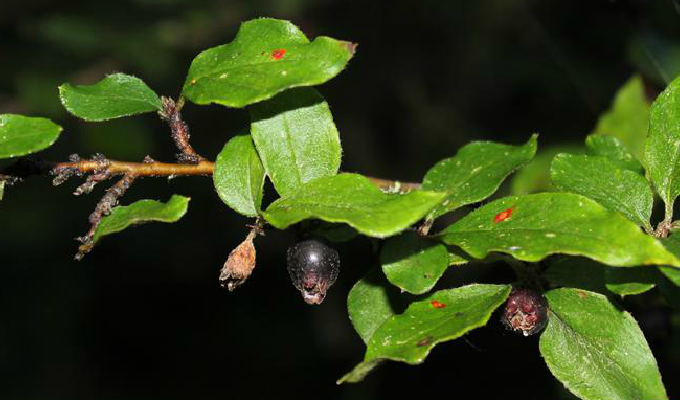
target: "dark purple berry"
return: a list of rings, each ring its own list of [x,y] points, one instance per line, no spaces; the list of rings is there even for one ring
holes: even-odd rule
[[[509,296],[501,317],[501,321],[508,329],[526,336],[532,335],[541,331],[547,324],[547,316],[548,306],[546,298],[534,290],[525,288],[513,288]]]
[[[288,249],[287,254],[287,267],[293,284],[302,294],[304,301],[309,304],[321,304],[325,297],[327,289],[335,282],[340,268],[340,263],[338,252],[334,249],[321,241],[313,239],[309,239],[295,244]]]

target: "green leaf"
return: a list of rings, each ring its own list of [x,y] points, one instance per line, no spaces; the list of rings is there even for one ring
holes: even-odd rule
[[[411,232],[407,232],[392,238],[385,242],[381,250],[380,258],[383,271],[391,283],[403,290],[415,294],[426,293],[432,289],[449,265],[449,257],[447,247],[440,243],[423,238]]]
[[[21,156],[33,153],[44,149],[52,145],[59,136],[62,128],[48,119],[37,117],[29,117],[13,114],[0,114],[0,159]]]
[[[626,147],[619,139],[613,136],[605,135],[590,135],[586,137],[585,145],[593,155],[606,157],[611,161],[617,164],[620,168],[643,174],[643,168],[640,162]]]
[[[636,322],[629,314],[610,303],[606,297],[600,294],[574,289],[556,289],[546,293],[550,309],[548,326],[541,336],[539,346],[540,351],[554,376],[564,384],[575,395],[585,400],[667,399],[657,364],[641,331]]]
[[[662,244],[673,254],[677,257],[680,257],[680,236],[676,233],[668,237],[661,240]],[[671,267],[659,267],[660,272],[664,274],[668,279],[676,285],[680,287],[680,269]]]
[[[650,110],[649,131],[645,151],[647,171],[650,180],[665,203],[667,216],[671,214],[674,201],[680,192],[680,83],[680,79],[676,79],[659,95],[652,105]]]
[[[104,237],[121,231],[130,226],[152,221],[165,222],[175,222],[185,215],[190,198],[174,194],[166,204],[155,200],[143,200],[137,201],[127,206],[120,206],[114,207],[109,215],[103,218],[97,227],[93,239],[95,244]]]
[[[328,105],[320,94],[313,88],[300,88],[287,91],[268,101],[257,104],[250,108],[252,121],[251,133],[259,154],[268,176],[281,196],[287,196],[298,190],[301,185],[313,179],[336,174],[340,166],[342,152],[339,136],[333,121]]]
[[[473,329],[484,326],[495,309],[505,301],[510,292],[510,285],[497,285],[474,284],[458,288],[438,291],[423,300],[412,303],[404,313],[391,317],[376,330],[369,341],[364,361],[356,366],[354,370],[338,381],[356,382],[362,379],[380,360],[392,360],[415,364],[421,363],[436,344],[458,338]]]
[[[584,148],[580,146],[566,145],[568,146],[558,146],[541,149],[532,160],[514,174],[510,182],[510,193],[513,195],[520,195],[550,191],[556,191],[550,180],[549,171],[551,162],[556,154],[564,152],[574,154],[579,154],[584,152]]]
[[[637,266],[651,264],[680,266],[680,261],[657,240],[644,234],[639,227],[618,213],[609,211],[594,201],[579,195],[567,193],[544,193],[502,198],[481,207],[447,228],[440,234],[445,243],[457,245],[476,258],[484,258],[491,250],[507,253],[520,260],[535,262],[555,253],[562,253],[585,256],[600,262],[614,266]]]
[[[634,76],[626,82],[616,94],[611,108],[600,117],[592,134],[603,135],[609,135],[618,138],[632,153],[639,160],[644,162],[645,140],[647,135],[649,115],[649,107],[642,79],[638,76]]]
[[[434,207],[441,202],[445,194],[418,190],[412,191],[406,194],[389,194],[381,192],[368,178],[355,174],[345,173],[313,180],[303,185],[293,194],[279,199],[272,203],[263,214],[266,220],[276,228],[282,229],[308,218],[316,218],[329,222],[345,222],[367,236],[382,238],[395,235],[424,217]]]
[[[223,202],[240,214],[251,217],[255,217],[260,213],[265,172],[250,135],[241,135],[231,138],[219,154],[215,162],[213,178],[216,191]]]
[[[514,171],[529,162],[535,154],[537,145],[537,135],[532,135],[528,142],[521,146],[513,146],[489,142],[474,142],[461,148],[455,156],[441,161],[428,171],[423,180],[422,190],[447,192],[447,196],[443,203],[435,209],[429,218],[433,219],[462,206],[483,200],[495,192],[506,177]]]
[[[559,190],[572,192],[586,196],[596,201],[610,210],[620,212],[639,225],[644,227],[649,233],[652,229],[649,221],[651,216],[653,201],[653,194],[648,182],[643,176],[629,170],[619,168],[617,164],[604,157],[563,154],[558,154],[551,165],[551,178],[554,184]]]
[[[604,267],[604,275],[607,289],[621,296],[641,294],[654,288],[659,278],[658,268],[648,267],[619,268],[609,267]]]
[[[379,268],[374,268],[353,286],[348,295],[347,304],[350,319],[355,329],[364,342],[367,343],[373,335],[376,330],[388,319],[397,313],[403,311],[405,305],[396,288],[388,283]]]
[[[192,62],[183,89],[184,96],[193,102],[199,104],[217,103],[227,106],[240,108],[267,99],[284,90],[295,87],[316,85],[326,82],[343,70],[354,53],[356,45],[326,37],[318,37],[311,43],[296,26],[287,21],[263,18],[246,22],[242,24],[235,38],[231,43],[211,48],[200,53]]]
[[[309,235],[314,236],[320,236],[325,238],[332,242],[347,242],[358,236],[358,232],[353,228],[345,224],[335,223],[328,223],[321,221],[316,221],[321,223],[317,226],[309,230]]]
[[[0,202],[3,198],[4,192],[4,189],[6,181],[2,180],[0,180]]]
[[[138,78],[120,73],[116,73],[108,76],[94,85],[73,86],[67,83],[60,86],[59,89],[61,102],[66,109],[75,116],[88,121],[103,121],[115,118],[162,110],[161,101],[157,94]]]

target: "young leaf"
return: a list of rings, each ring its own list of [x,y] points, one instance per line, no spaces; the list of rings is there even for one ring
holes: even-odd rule
[[[556,289],[545,293],[550,309],[548,326],[541,336],[539,344],[539,349],[554,376],[559,380],[573,393],[584,400],[637,399],[667,399],[657,364],[637,323],[629,314],[610,303],[606,297],[600,294],[574,289]]]
[[[610,210],[620,212],[639,225],[644,227],[649,233],[652,229],[649,221],[651,215],[653,203],[653,194],[648,182],[645,178],[637,173],[621,168],[615,163],[604,157],[564,154],[560,154],[555,157],[550,171],[553,184],[560,190],[580,194],[593,199]]]
[[[626,147],[619,139],[613,136],[602,134],[604,135],[590,135],[586,137],[585,144],[591,154],[598,156],[602,156],[617,164],[620,168],[629,170],[638,173],[644,173],[643,168],[640,162]]]
[[[183,89],[184,96],[196,104],[204,104],[215,103],[238,108],[267,99],[288,88],[321,84],[332,78],[342,71],[355,52],[356,45],[349,42],[340,41],[326,37],[318,37],[311,43],[296,26],[287,21],[264,18],[243,22],[235,39],[231,43],[211,48],[200,53],[192,62]]]
[[[174,194],[166,204],[155,200],[143,200],[137,201],[127,206],[120,206],[114,207],[109,215],[103,218],[97,227],[93,239],[93,243],[96,243],[104,237],[119,232],[132,225],[153,221],[164,222],[175,222],[185,215],[190,198]]]
[[[276,228],[284,229],[291,225],[308,218],[316,218],[329,222],[344,222],[355,228],[364,235],[381,238],[391,236],[400,232],[425,216],[434,207],[441,202],[445,194],[441,193],[416,190],[405,194],[385,194],[365,177],[355,174],[344,173],[313,180],[303,185],[295,192],[272,203],[263,214],[266,220]]]
[[[529,162],[535,154],[537,145],[537,135],[533,135],[525,145],[519,146],[513,146],[489,142],[474,142],[461,148],[455,156],[441,161],[428,171],[423,180],[422,190],[447,192],[447,196],[443,203],[436,208],[428,218],[432,219],[465,205],[481,201],[495,192],[506,177],[514,171]]]
[[[333,121],[328,105],[320,94],[313,88],[300,88],[287,91],[268,101],[251,106],[251,134],[268,175],[280,196],[286,196],[295,192],[303,184],[313,179],[336,174],[340,166],[342,152],[339,136]]]
[[[348,295],[347,304],[350,319],[354,328],[365,343],[367,343],[378,328],[383,323],[398,312],[402,312],[405,307],[402,300],[398,295],[398,290],[387,282],[384,277],[379,268],[374,268],[353,286]]]
[[[355,382],[362,379],[380,360],[392,360],[415,364],[421,363],[436,344],[458,338],[473,329],[484,326],[495,309],[505,301],[511,290],[509,285],[474,284],[458,288],[438,291],[420,301],[412,303],[404,313],[389,318],[376,330],[369,341],[365,359],[339,382]]]
[[[520,260],[535,262],[555,253],[582,255],[611,266],[637,266],[651,264],[680,266],[680,261],[657,240],[644,234],[639,227],[618,213],[609,211],[594,201],[579,195],[567,193],[544,193],[502,198],[481,207],[444,230],[440,235],[446,244],[455,244],[476,258],[484,258],[491,250],[507,253]]]
[[[0,114],[0,159],[21,156],[42,150],[52,145],[59,136],[62,128],[48,119],[37,117],[27,117],[22,115],[10,114]]]
[[[673,81],[657,98],[652,105],[650,110],[649,131],[645,151],[647,170],[650,180],[665,203],[667,217],[671,214],[674,201],[680,192],[680,78]]]
[[[216,158],[213,177],[215,188],[220,198],[229,206],[237,212],[248,217],[256,217],[260,212],[265,174],[261,161],[255,149],[250,135],[241,135],[231,138]]]
[[[103,121],[115,118],[162,110],[161,101],[157,94],[146,85],[141,79],[120,73],[116,73],[108,76],[94,85],[73,86],[67,83],[59,87],[60,98],[64,107],[75,116],[88,121]]]
[[[593,134],[600,135],[609,135],[618,138],[632,153],[639,160],[644,162],[645,139],[647,135],[649,115],[649,107],[642,79],[638,76],[634,76],[626,82],[616,94],[611,108],[599,118],[598,122]]]
[[[380,258],[383,271],[392,284],[409,293],[418,294],[425,293],[432,289],[449,265],[449,257],[447,248],[443,244],[420,237],[413,233],[407,232],[386,241],[381,249]]]

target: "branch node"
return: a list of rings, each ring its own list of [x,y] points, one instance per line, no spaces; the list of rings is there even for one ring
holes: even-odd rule
[[[189,143],[190,134],[188,125],[181,118],[180,110],[183,103],[180,98],[180,103],[176,104],[171,98],[162,96],[161,99],[162,110],[158,112],[159,116],[168,124],[171,130],[171,136],[174,141],[176,146],[181,151],[177,155],[178,161],[196,164],[205,159],[195,151]]]

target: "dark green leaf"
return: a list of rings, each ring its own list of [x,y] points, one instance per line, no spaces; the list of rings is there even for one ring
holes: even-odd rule
[[[659,278],[659,273],[657,268],[646,266],[648,267],[621,268],[607,267],[604,268],[604,275],[607,289],[621,296],[640,294],[645,292],[654,288]]]
[[[667,399],[657,364],[642,333],[634,319],[626,312],[611,304],[607,298],[600,294],[574,289],[556,289],[546,293],[550,308],[548,327],[541,336],[539,348],[550,370],[572,393],[585,400]]]
[[[680,192],[680,78],[673,81],[658,97],[652,105],[650,110],[649,131],[645,149],[646,165],[649,178],[666,205],[667,215],[671,214],[674,201]]]
[[[344,222],[355,228],[364,235],[374,237],[387,237],[398,233],[421,219],[440,202],[446,194],[418,190],[403,194],[387,194],[382,192],[368,179],[360,175],[344,173],[313,180],[303,185],[294,194],[279,199],[270,205],[263,214],[268,222],[276,228],[282,229],[308,218],[316,218],[329,222]]]
[[[320,221],[321,223],[316,227],[310,230],[309,234],[313,236],[320,236],[325,238],[332,242],[346,242],[351,240],[358,236],[358,232],[353,228],[345,224],[335,223],[328,223]]]
[[[116,73],[108,76],[94,85],[73,86],[67,83],[59,86],[60,98],[63,105],[71,114],[88,121],[104,121],[109,119],[162,110],[161,101],[157,94],[152,90],[140,79],[120,73]]]
[[[680,257],[680,235],[675,233],[670,236],[661,240],[662,244],[673,254],[677,257]],[[676,285],[680,287],[680,269],[671,267],[659,267],[660,272],[664,274],[668,279]]]
[[[241,135],[231,138],[216,158],[213,177],[216,190],[220,198],[235,211],[245,216],[254,217],[260,213],[265,172],[250,135]]]
[[[643,82],[639,76],[634,76],[624,84],[621,89],[617,92],[611,108],[601,116],[593,133],[613,136],[618,138],[632,153],[639,160],[644,162],[645,140],[647,135],[649,114],[649,104],[647,100]]]
[[[0,159],[21,156],[42,150],[52,145],[59,136],[62,128],[58,125],[45,118],[35,117],[29,117],[13,114],[0,114]]]
[[[537,143],[537,135],[533,135],[525,145],[519,146],[513,146],[489,142],[474,142],[461,148],[455,156],[441,161],[428,171],[423,180],[422,189],[432,191],[447,192],[447,196],[443,203],[435,209],[429,218],[434,218],[463,206],[483,200],[495,192],[506,177],[514,171],[529,162],[535,154]]]
[[[403,290],[415,294],[422,294],[432,289],[449,265],[448,249],[443,244],[423,238],[411,232],[407,232],[392,238],[385,242],[381,250],[380,258],[383,271],[391,283]]]
[[[155,200],[143,200],[137,201],[127,206],[117,206],[112,209],[110,215],[103,218],[97,227],[92,243],[96,243],[104,237],[121,231],[130,226],[152,221],[165,222],[175,222],[185,215],[190,198],[174,194],[166,204]]]
[[[511,289],[510,285],[495,285],[473,284],[459,288],[437,291],[423,300],[412,303],[405,312],[387,319],[374,333],[368,343],[368,347],[364,361],[356,366],[354,370],[343,377],[339,382],[358,382],[381,360],[385,359],[415,364],[421,363],[436,344],[458,338],[471,330],[485,325],[494,310],[505,301]]]
[[[286,21],[263,18],[242,23],[235,39],[231,43],[211,48],[200,53],[192,62],[183,89],[183,94],[194,103],[201,104],[217,103],[227,106],[240,108],[267,99],[288,88],[321,84],[332,78],[342,71],[354,53],[356,45],[326,37],[318,37],[311,43],[296,26]]]
[[[604,265],[586,258],[576,257],[564,257],[550,264],[544,273],[545,278],[553,285],[570,288],[574,288],[598,292],[604,294],[609,294],[604,277]]]
[[[544,193],[502,198],[481,207],[444,230],[441,235],[445,243],[457,245],[476,258],[484,258],[491,250],[507,253],[520,260],[536,262],[554,253],[582,255],[612,266],[637,266],[651,264],[680,266],[680,261],[655,239],[644,234],[639,227],[618,213],[611,212],[592,200],[579,195],[567,193]]]
[[[640,162],[626,147],[619,139],[613,136],[605,135],[589,135],[586,139],[585,143],[589,150],[593,155],[602,156],[617,164],[620,168],[643,174],[643,168]]]
[[[572,192],[586,196],[596,201],[610,210],[620,212],[639,225],[644,227],[649,233],[652,229],[649,221],[651,216],[653,201],[653,194],[648,182],[643,176],[629,170],[619,168],[617,164],[604,157],[563,154],[558,154],[551,165],[551,178],[554,184],[559,190]]]
[[[336,174],[341,162],[342,151],[339,136],[333,121],[328,105],[320,94],[313,88],[299,88],[286,91],[267,101],[255,105],[250,108],[252,121],[251,133],[266,172],[280,195],[285,196],[292,194],[299,189],[301,185],[313,179]]]
[[[396,288],[388,283],[379,268],[373,268],[369,273],[357,282],[350,291],[347,300],[347,305],[350,319],[355,329],[366,344],[378,328],[388,319],[397,313],[402,312],[405,307],[403,299],[398,296],[398,292]]]

